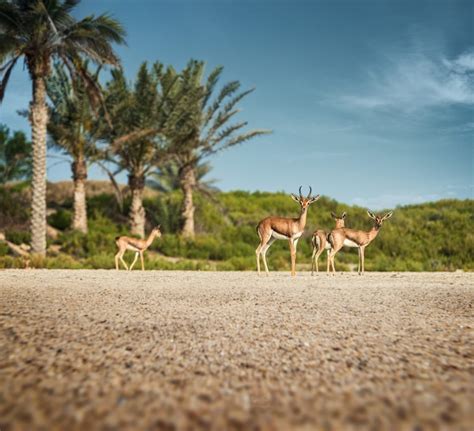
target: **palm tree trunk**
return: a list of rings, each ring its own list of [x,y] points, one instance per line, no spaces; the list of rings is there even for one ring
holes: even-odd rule
[[[32,252],[44,256],[46,253],[46,131],[48,119],[48,115],[45,100],[46,94],[45,81],[43,77],[36,75],[33,79],[33,99],[30,105],[30,121],[32,129],[33,159],[32,192],[31,215],[31,240]]]
[[[180,171],[180,186],[183,193],[183,203],[181,212],[182,224],[182,228],[181,233],[184,237],[193,238],[195,234],[194,221],[194,216],[195,208],[193,202],[193,190],[196,184],[195,172],[193,166],[185,166]]]
[[[142,239],[145,235],[145,210],[143,206],[143,193],[145,181],[144,176],[141,174],[137,175],[129,175],[129,185],[132,197],[132,201],[129,216],[131,228],[131,233],[140,236]]]
[[[88,230],[87,217],[86,189],[87,169],[87,164],[82,155],[71,164],[74,184],[74,206],[73,229],[86,234]]]

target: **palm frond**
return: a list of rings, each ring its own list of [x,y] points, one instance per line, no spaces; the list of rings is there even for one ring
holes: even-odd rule
[[[2,1],[0,4],[0,31],[13,34],[18,32],[21,28],[21,15],[19,10],[14,3],[10,2]]]
[[[203,121],[205,127],[219,109],[224,99],[231,96],[234,93],[240,88],[240,83],[237,81],[233,81],[226,84],[221,90],[215,101],[212,104],[207,110]]]
[[[11,74],[19,58],[19,56],[17,56],[12,59],[7,65],[5,69],[1,72],[2,74],[0,84],[0,103],[2,102],[4,97],[6,88],[8,84]]]
[[[231,137],[226,140],[219,146],[215,145],[211,146],[210,148],[203,151],[202,155],[203,157],[208,156],[237,145],[241,144],[254,138],[260,136],[272,133],[272,131],[263,129],[261,130],[252,130],[241,134],[236,136]]]
[[[16,37],[8,34],[4,34],[0,33],[0,65],[6,60],[11,57],[15,56],[21,46],[21,41]]]
[[[219,79],[223,71],[223,66],[218,66],[209,74],[205,88],[206,88],[206,91],[202,101],[202,104],[203,108],[206,106]]]

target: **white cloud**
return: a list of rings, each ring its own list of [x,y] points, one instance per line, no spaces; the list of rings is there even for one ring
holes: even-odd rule
[[[386,209],[394,208],[399,205],[408,205],[434,201],[449,198],[463,199],[467,198],[472,199],[474,195],[474,185],[451,184],[433,193],[385,193],[377,196],[369,197],[354,197],[350,203],[376,211]]]
[[[362,197],[355,197],[351,203],[362,207],[376,211],[393,208],[399,205],[405,205],[435,201],[443,197],[437,193],[428,193],[426,194],[384,194],[373,197],[364,198]]]
[[[444,62],[448,68],[458,71],[459,73],[474,72],[474,51],[468,52],[462,54],[453,61],[444,60]]]
[[[343,102],[352,106],[369,109],[396,109],[409,112],[425,108],[453,105],[474,105],[474,50],[462,54],[454,59],[438,58],[434,59],[422,54],[415,54],[393,61],[389,61],[382,70],[370,72],[369,87],[365,95],[346,95],[341,98]]]

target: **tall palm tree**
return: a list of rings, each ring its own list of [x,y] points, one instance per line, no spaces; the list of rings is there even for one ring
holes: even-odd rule
[[[89,88],[93,89],[93,82],[82,67],[81,58],[90,58],[94,63],[118,65],[119,60],[112,48],[112,43],[124,43],[125,32],[119,22],[107,15],[89,16],[81,20],[76,20],[71,13],[80,0],[0,0],[0,102],[3,98],[8,81],[13,69],[20,59],[24,58],[32,84],[32,100],[30,104],[30,120],[32,131],[33,153],[32,202],[31,222],[32,248],[33,253],[44,255],[46,251],[46,131],[48,120],[48,113],[46,103],[46,80],[51,72],[51,64],[54,58],[65,64],[70,74],[76,79],[83,79]]]
[[[202,160],[218,152],[249,140],[260,135],[271,133],[267,130],[258,130],[242,131],[249,124],[245,121],[230,122],[240,110],[236,106],[245,97],[255,90],[251,89],[240,92],[240,81],[232,81],[224,85],[215,98],[211,98],[223,70],[222,66],[215,68],[204,82],[205,64],[201,61],[191,60],[180,75],[179,88],[174,93],[175,97],[186,103],[177,103],[186,115],[176,115],[180,120],[175,122],[169,121],[166,130],[166,135],[170,142],[169,153],[179,169],[179,182],[183,193],[182,216],[182,235],[186,237],[193,237],[195,233],[194,224],[194,215],[193,192],[196,187],[196,173],[197,167]]]
[[[127,81],[122,71],[118,70],[112,72],[112,79],[107,83],[105,93],[106,106],[110,116],[112,127],[104,126],[104,137],[110,144],[110,160],[117,162],[119,169],[128,171],[128,183],[132,199],[129,217],[132,234],[143,237],[145,229],[145,211],[143,205],[143,192],[147,175],[165,158],[164,144],[161,134],[162,128],[166,117],[165,112],[167,108],[167,94],[175,81],[175,72],[169,67],[164,73],[162,64],[155,63],[150,69],[146,62],[141,65],[134,84]]]
[[[0,184],[16,180],[29,179],[31,176],[31,142],[28,141],[25,134],[20,131],[16,131],[11,135],[9,129],[4,125],[0,125]]]
[[[74,185],[74,206],[73,229],[84,233],[88,232],[86,194],[87,165],[99,154],[96,144],[98,137],[98,124],[91,99],[88,95],[86,87],[82,80],[73,80],[68,77],[63,65],[55,64],[54,71],[47,80],[47,92],[51,102],[50,117],[47,127],[51,144],[72,158],[71,166]],[[93,79],[98,78],[98,70]],[[87,70],[87,64],[84,64],[84,70]]]

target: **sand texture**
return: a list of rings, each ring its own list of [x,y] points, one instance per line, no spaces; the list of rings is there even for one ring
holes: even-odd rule
[[[350,273],[331,276],[300,273],[293,280],[287,272],[258,277],[255,273],[70,270],[8,270],[0,272],[0,430],[289,430],[371,429],[376,430],[467,430],[473,427],[474,375],[474,274],[450,273],[368,273],[363,277]]]

